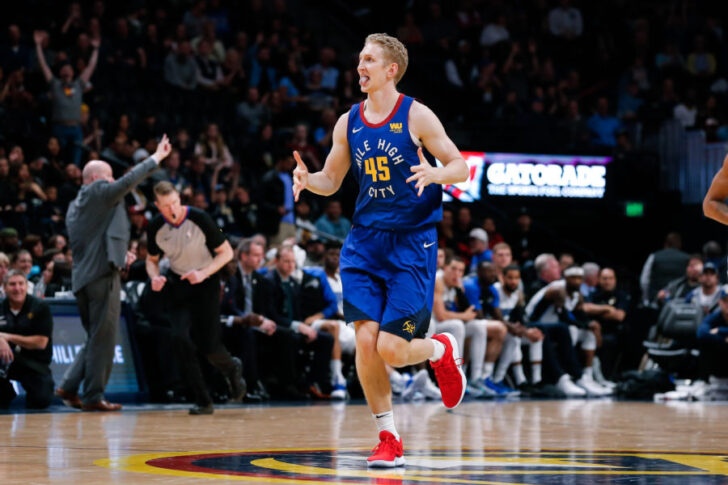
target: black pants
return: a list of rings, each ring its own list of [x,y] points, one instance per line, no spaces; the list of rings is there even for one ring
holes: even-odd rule
[[[557,382],[560,377],[565,374],[569,374],[574,380],[578,380],[581,376],[582,372],[567,324],[559,322],[560,323],[533,323],[532,326],[540,329],[545,337],[543,345],[543,361],[542,365],[544,382],[551,383]]]
[[[304,392],[310,384],[316,383],[324,392],[328,392],[330,385],[329,375],[331,355],[334,341],[332,335],[324,332],[319,332],[317,338],[312,342],[308,343],[303,335],[288,328],[279,327],[271,337],[255,331],[260,360],[261,372],[267,386],[275,397],[287,398],[287,391],[292,387]]]
[[[231,354],[239,358],[243,362],[244,377],[250,387],[260,380],[258,346],[258,340],[268,336],[248,326],[234,325],[230,327],[222,326],[222,333],[224,344]]]
[[[20,360],[15,360],[10,366],[7,373],[7,378],[0,379],[0,407],[8,407],[10,403],[16,396],[15,392],[12,385],[8,380],[16,380],[22,385],[26,392],[26,407],[33,409],[43,409],[49,406],[52,400],[54,384],[51,374],[43,374],[27,366]]]
[[[234,371],[234,363],[229,353],[222,344],[219,320],[220,298],[220,280],[218,275],[214,275],[196,285],[180,280],[179,276],[171,272],[167,276],[167,282],[163,290],[167,299],[173,339],[173,347],[184,377],[194,394],[195,402],[199,405],[209,405],[212,401],[205,383],[197,356],[197,352],[205,356],[212,365],[216,367],[226,376],[231,377]]]
[[[699,370],[700,378],[707,380],[711,376],[722,378],[728,377],[728,343],[718,341],[717,339],[698,339],[698,346],[700,350],[699,365]]]

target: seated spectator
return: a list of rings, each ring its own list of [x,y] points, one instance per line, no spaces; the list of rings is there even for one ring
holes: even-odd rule
[[[596,112],[587,122],[587,126],[591,131],[593,136],[592,143],[599,146],[603,146],[612,147],[616,146],[616,135],[622,127],[619,119],[609,114],[609,104],[606,97],[601,97],[598,99]]]
[[[553,369],[559,374],[555,376],[558,389],[568,396],[592,395],[599,396],[610,394],[611,390],[605,388],[595,382],[592,377],[592,363],[600,338],[598,322],[588,319],[583,310],[583,297],[578,289],[583,281],[583,269],[576,267],[568,268],[564,280],[557,280],[545,286],[531,298],[526,307],[526,315],[530,322],[548,336],[557,348],[556,356],[557,362],[552,363]],[[573,345],[579,345],[583,353],[585,366],[582,370]],[[576,387],[572,380],[576,380]]]
[[[460,355],[466,355],[465,348],[466,339],[470,338],[469,353],[467,393],[474,397],[480,397],[485,395],[493,397],[497,393],[483,385],[484,379],[483,375],[487,341],[487,325],[485,320],[479,318],[474,305],[469,302],[465,293],[462,280],[465,269],[465,263],[462,258],[455,256],[446,261],[441,277],[436,278],[431,326],[435,327],[435,333],[449,332],[454,336],[460,350]],[[492,361],[489,367],[492,374],[493,365]]]
[[[179,45],[176,51],[171,51],[165,59],[164,66],[164,78],[167,83],[177,88],[187,91],[191,91],[196,88],[198,81],[198,67],[192,55],[192,49],[188,41],[182,41]]]
[[[706,50],[705,41],[705,37],[702,35],[697,35],[694,40],[694,49],[688,56],[686,60],[686,68],[693,76],[701,78],[708,78],[713,76],[716,70],[717,64],[715,56]]]
[[[490,217],[485,217],[483,221],[482,227],[488,235],[489,249],[493,249],[495,245],[502,243],[505,241],[502,235],[497,231],[495,222],[494,218]]]
[[[685,295],[685,301],[699,306],[702,310],[704,315],[708,315],[717,309],[720,293],[719,280],[716,266],[712,263],[708,262],[703,265],[702,273],[699,280],[701,285],[695,288]]]
[[[267,122],[271,119],[270,109],[261,101],[258,88],[253,85],[248,88],[246,100],[238,104],[236,110],[237,116],[242,124],[245,131],[250,135],[258,133],[263,124]]]
[[[728,376],[726,361],[726,356],[728,356],[728,285],[724,285],[719,292],[719,309],[705,317],[698,329],[697,334],[698,343],[700,347],[700,363],[701,377],[706,378],[709,376],[724,377]]]
[[[26,404],[27,408],[42,409],[48,407],[53,397],[53,381],[50,368],[52,353],[52,342],[53,322],[50,308],[42,301],[28,294],[28,287],[24,273],[17,270],[11,270],[4,276],[3,285],[7,298],[2,304],[0,317],[3,321],[0,334],[0,407],[7,407],[16,395],[9,379],[19,381],[27,393]]]
[[[601,366],[602,375],[609,379],[614,376],[617,370],[615,366],[620,354],[627,352],[630,347],[642,347],[643,338],[639,338],[636,329],[625,328],[627,314],[630,304],[629,295],[617,288],[617,279],[613,268],[605,267],[598,272],[598,282],[594,290],[586,300],[584,304],[584,311],[598,321],[601,327],[602,345],[597,352]]]
[[[318,230],[329,235],[334,236],[342,240],[346,238],[351,228],[351,222],[342,215],[341,203],[338,200],[332,199],[327,201],[327,204],[323,215],[317,219],[315,225]]]
[[[215,166],[219,164],[227,168],[231,167],[233,163],[233,159],[229,149],[225,142],[223,137],[219,130],[218,125],[214,123],[209,123],[195,146],[194,151],[195,156],[201,156],[207,165]]]
[[[599,265],[593,262],[587,262],[582,265],[582,269],[584,270],[584,281],[581,286],[580,290],[585,299],[589,299],[592,294],[596,291],[599,279],[600,269]]]
[[[331,399],[347,399],[347,382],[342,372],[342,360],[343,354],[353,358],[356,347],[356,339],[353,325],[347,326],[342,312],[340,312],[337,298],[328,282],[328,275],[322,268],[316,267],[303,268],[301,283],[301,306],[303,314],[309,316],[304,320],[304,324],[309,325],[318,332],[330,333],[334,340],[330,364],[332,393]],[[338,265],[338,254],[336,260]]]
[[[492,251],[493,252],[492,257],[493,263],[497,273],[499,282],[503,284],[503,273],[505,268],[513,264],[512,252],[510,247],[507,243],[503,242],[493,246]],[[520,272],[519,274],[519,289],[523,291],[523,284],[520,277]]]
[[[687,253],[681,251],[682,243],[681,235],[678,233],[673,232],[668,234],[665,240],[664,248],[649,255],[643,267],[640,279],[640,284],[642,291],[642,297],[645,305],[649,305],[652,300],[657,296],[661,289],[663,289],[672,281],[681,277],[691,258]]]
[[[504,267],[503,276],[503,281],[494,283],[493,286],[498,293],[499,307],[504,323],[508,329],[508,334],[503,345],[503,349],[494,374],[493,380],[497,383],[502,382],[510,366],[512,370],[516,387],[522,390],[529,389],[522,363],[522,345],[526,344],[529,348],[529,360],[531,364],[531,384],[535,386],[540,384],[542,379],[542,367],[544,335],[538,328],[524,326],[525,299],[521,287],[520,269],[514,265]]]
[[[493,252],[489,248],[488,240],[489,241],[487,232],[481,228],[475,228],[470,231],[469,236],[470,264],[468,273],[472,274],[476,273],[478,267],[481,262],[488,262],[492,261],[492,256]]]
[[[526,298],[530,301],[531,297],[547,285],[560,279],[562,272],[558,261],[554,255],[549,253],[545,253],[538,256],[534,262],[534,269],[536,273],[536,279],[530,283],[526,289]]]
[[[322,89],[326,90],[333,93],[337,87],[338,83],[339,71],[334,65],[336,55],[336,51],[330,47],[325,47],[321,49],[319,56],[319,62],[313,65],[309,70],[308,74],[316,71],[320,72],[322,77],[320,85]]]
[[[492,391],[498,396],[517,395],[518,392],[502,384],[504,375],[496,377],[494,373],[496,360],[502,356],[503,345],[508,333],[507,327],[503,322],[503,316],[500,309],[499,293],[495,287],[497,280],[497,273],[493,264],[484,260],[477,266],[477,274],[464,280],[463,285],[468,302],[473,305],[479,319],[483,319],[486,323],[487,341],[485,360],[480,385]]]
[[[201,34],[190,41],[191,45],[198,53],[198,55],[201,55],[199,47],[204,41],[208,44],[207,53],[204,55],[209,58],[219,65],[222,64],[225,58],[225,50],[221,41],[216,38],[216,23],[212,20],[206,20],[202,22]]]
[[[197,85],[206,90],[213,91],[219,90],[224,80],[222,70],[219,62],[211,54],[211,46],[209,42],[203,39],[199,43],[197,47],[197,54],[194,59],[197,65]]]
[[[575,265],[575,259],[572,253],[564,252],[559,256],[559,265],[562,273],[568,268]]]
[[[10,255],[11,268],[17,270],[25,274],[28,281],[28,293],[32,295],[35,281],[40,277],[40,268],[33,266],[32,256],[29,251],[22,249]]]
[[[19,248],[19,243],[18,232],[15,228],[11,227],[5,227],[0,230],[0,251],[10,255],[14,254]]]
[[[289,246],[283,246],[276,252],[275,263],[275,268],[265,276],[272,288],[271,303],[272,319],[280,327],[291,329],[295,333],[299,348],[304,348],[306,356],[311,352],[313,356],[310,375],[306,376],[307,381],[305,387],[312,396],[319,398],[329,397],[331,388],[329,374],[330,362],[334,343],[334,339],[329,333],[315,331],[306,320],[313,315],[304,315],[302,308],[302,285],[291,276],[296,269],[296,263],[293,248]]]
[[[237,257],[232,274],[224,283],[224,291],[221,312],[224,317],[224,340],[231,354],[240,357],[243,363],[244,376],[249,385],[245,400],[251,402],[265,400],[270,396],[263,382],[274,375],[277,383],[271,391],[280,397],[299,399],[302,395],[295,387],[296,376],[295,365],[295,340],[291,331],[278,326],[270,317],[270,289],[267,281],[257,270],[263,258],[263,245],[250,239],[243,239],[237,247]]]
[[[322,165],[316,145],[310,143],[309,138],[307,125],[300,123],[295,126],[293,138],[287,145],[287,148],[292,151],[298,151],[303,160],[311,171],[321,171]]]
[[[698,112],[697,103],[697,95],[695,90],[691,88],[688,91],[685,99],[675,106],[673,113],[673,117],[680,122],[683,127],[687,129],[695,127]]]

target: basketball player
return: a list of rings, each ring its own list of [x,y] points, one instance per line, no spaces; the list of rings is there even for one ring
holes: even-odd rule
[[[437,252],[437,235],[435,226],[442,214],[442,191],[438,185],[462,182],[468,178],[468,167],[435,114],[422,104],[398,92],[395,86],[407,69],[408,57],[406,49],[397,39],[384,34],[372,34],[367,37],[358,59],[359,87],[368,97],[339,118],[334,128],[332,148],[321,171],[310,175],[298,152],[293,152],[298,165],[294,172],[294,194],[296,201],[304,188],[320,195],[333,195],[351,166],[360,187],[352,227],[340,254],[340,264],[346,321],[356,324],[356,367],[364,393],[379,430],[380,441],[368,459],[368,466],[391,467],[404,465],[403,446],[393,420],[391,390],[385,364],[401,367],[429,360],[435,372],[445,406],[452,409],[462,401],[466,382],[455,338],[447,333],[425,338],[433,302]],[[444,164],[434,168],[423,155],[422,145]]]

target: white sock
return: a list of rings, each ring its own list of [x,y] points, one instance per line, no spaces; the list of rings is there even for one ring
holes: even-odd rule
[[[377,414],[373,414],[378,430],[378,432],[384,431],[386,430],[394,435],[395,439],[399,439],[399,435],[395,427],[393,417],[393,411],[388,411],[383,413]]]
[[[330,367],[332,380],[334,385],[345,383],[346,381],[342,373],[342,364],[341,360],[330,360]]]
[[[483,368],[482,379],[485,379],[491,376],[492,376],[494,368],[494,363],[492,362],[485,362]]]
[[[512,365],[513,374],[516,386],[519,386],[526,381],[526,378],[521,363],[516,363]]]
[[[532,364],[531,370],[532,378],[532,383],[534,384],[538,384],[542,379],[541,371],[542,369],[542,365],[543,364],[540,363],[536,364]]]
[[[433,344],[434,348],[433,355],[428,359],[432,362],[437,362],[444,354],[445,350],[445,346],[439,341],[434,339],[430,339]]]
[[[583,372],[582,377],[589,378],[589,379],[593,378],[593,369],[591,366],[583,368]]]

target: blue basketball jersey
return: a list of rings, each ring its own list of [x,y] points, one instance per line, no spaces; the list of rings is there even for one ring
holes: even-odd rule
[[[389,117],[375,126],[364,119],[364,102],[353,106],[349,113],[347,134],[351,157],[351,168],[360,188],[353,217],[353,224],[361,226],[387,230],[413,229],[438,222],[442,216],[442,189],[437,183],[426,186],[422,195],[418,197],[414,182],[407,184],[406,179],[413,175],[409,167],[419,164],[418,147],[412,139],[408,125],[408,115],[414,99],[400,94],[399,100]]]

